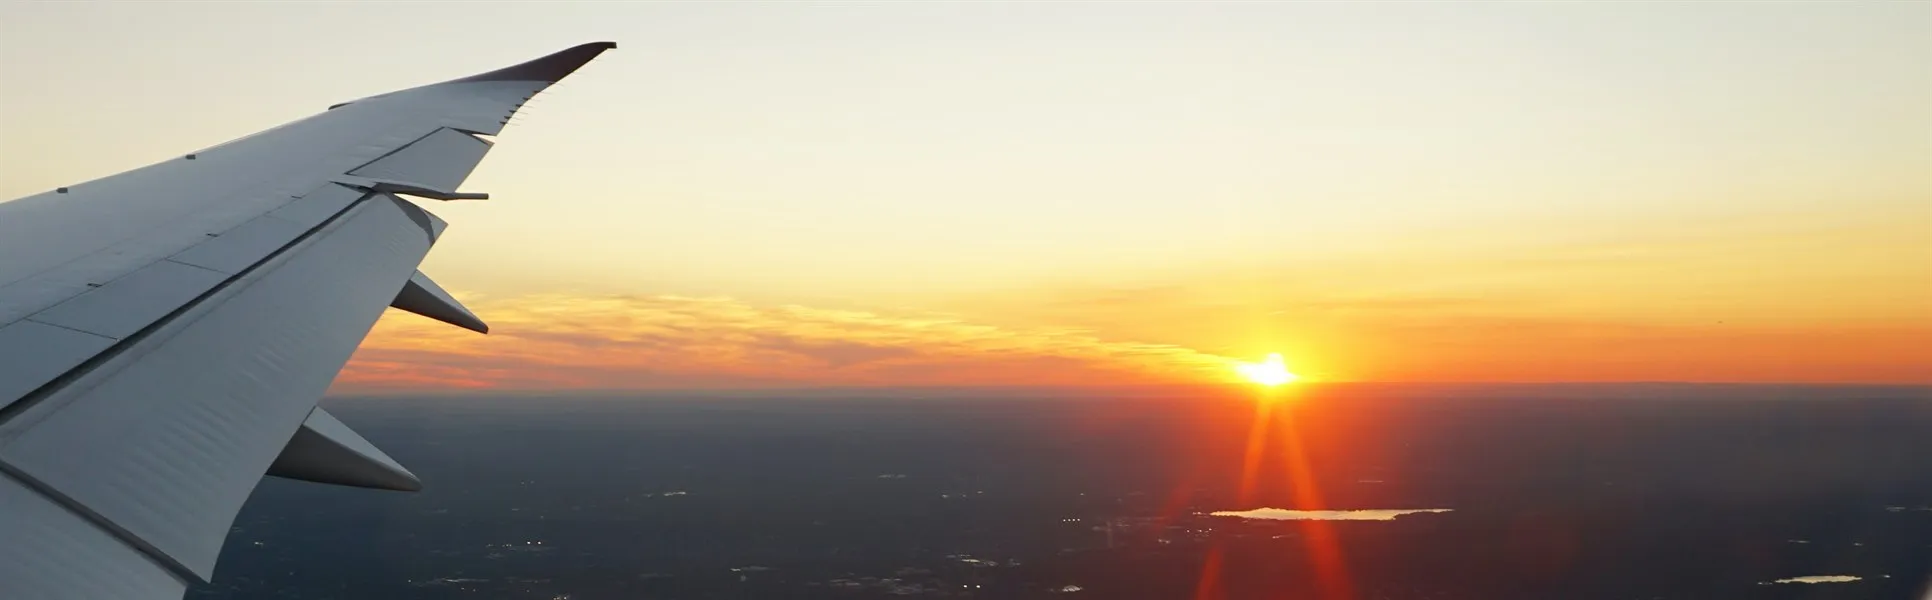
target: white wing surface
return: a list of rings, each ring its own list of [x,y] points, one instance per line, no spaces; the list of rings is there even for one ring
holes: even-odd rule
[[[263,474],[354,486],[404,490],[420,488],[414,475],[316,406],[317,400],[388,305],[481,332],[488,327],[416,269],[446,224],[398,194],[445,200],[487,197],[456,191],[491,147],[490,140],[524,102],[615,44],[593,42],[501,70],[339,104],[315,116],[125,173],[0,204],[0,599],[178,599],[191,582],[208,580],[233,519]]]

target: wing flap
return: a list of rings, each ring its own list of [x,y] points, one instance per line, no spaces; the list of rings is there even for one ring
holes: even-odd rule
[[[0,413],[17,399],[85,362],[114,344],[115,339],[67,328],[30,321],[21,321],[0,327]]]
[[[335,215],[363,196],[364,192],[340,185],[331,183],[298,198],[267,213],[269,216],[297,223],[318,224]]]
[[[206,240],[208,234],[227,230],[287,201],[288,197],[252,196],[241,200],[176,218],[167,223],[154,225],[145,231],[99,249],[0,285],[0,324],[9,323],[60,303]],[[29,226],[37,221],[0,210],[0,243],[16,240],[32,240],[22,244],[5,244],[6,253],[0,253],[0,264],[16,258],[31,260],[32,256],[11,254],[16,247],[27,246],[29,251],[46,247],[29,237],[8,238],[4,230],[10,225]],[[42,230],[86,232],[63,237],[61,244],[108,234],[99,227],[41,220],[35,232]],[[26,201],[0,203],[1,209]]]
[[[86,600],[136,598],[180,597],[187,585],[157,563],[87,521],[5,475],[0,477],[0,541],[0,589],[9,598],[44,600]]]
[[[209,576],[232,519],[266,469],[309,414],[320,395],[430,247],[423,228],[389,197],[372,197],[272,262],[238,279],[70,383],[0,424],[0,462],[81,504],[204,579]]]
[[[375,180],[392,180],[416,183],[427,189],[454,190],[466,179],[491,147],[490,143],[467,133],[448,128],[441,128],[398,150],[352,170],[348,174]]]
[[[264,215],[218,235],[212,236],[206,241],[173,256],[168,260],[230,275],[237,274],[294,241],[314,227],[314,224],[300,224],[270,215]]]
[[[212,270],[164,259],[32,316],[29,320],[68,328],[116,339],[127,337],[192,301],[226,279],[228,275]]]

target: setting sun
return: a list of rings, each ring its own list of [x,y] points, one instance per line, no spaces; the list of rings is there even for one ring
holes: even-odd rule
[[[1280,354],[1271,353],[1261,363],[1236,363],[1235,368],[1243,377],[1257,384],[1271,387],[1295,381],[1299,378],[1287,370],[1284,360]]]

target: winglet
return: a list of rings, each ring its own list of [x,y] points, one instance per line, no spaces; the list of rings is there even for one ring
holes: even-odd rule
[[[574,72],[605,51],[616,48],[616,43],[606,41],[582,44],[527,62],[451,81],[446,83],[501,81],[537,81],[554,83]]]

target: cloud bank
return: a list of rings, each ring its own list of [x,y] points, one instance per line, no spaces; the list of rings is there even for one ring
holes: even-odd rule
[[[1000,327],[970,322],[952,315],[829,309],[792,305],[759,305],[729,298],[666,296],[580,296],[549,294],[500,299],[464,299],[493,328],[486,337],[394,310],[378,323],[337,380],[335,392],[442,389],[640,389],[816,385],[1074,385],[1191,382],[1226,379],[1229,359],[1179,346],[1104,339],[1076,329]]]

